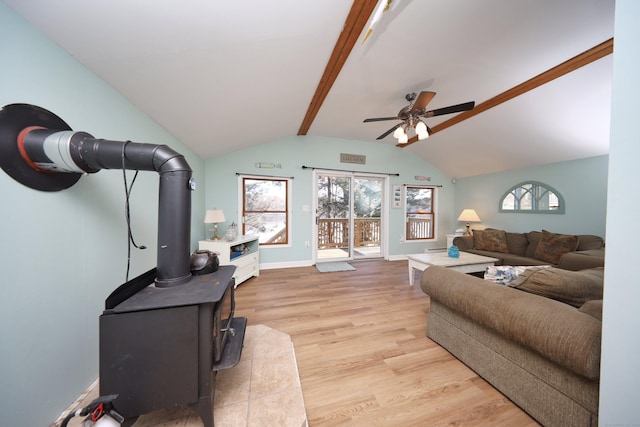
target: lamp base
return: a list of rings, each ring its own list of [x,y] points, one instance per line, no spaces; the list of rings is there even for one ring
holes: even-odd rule
[[[470,231],[470,223],[466,223],[466,230],[465,235],[470,236],[473,234]]]
[[[217,224],[214,224],[214,229],[213,227],[214,233],[210,239],[211,240],[222,240],[222,239],[218,234],[218,228]]]

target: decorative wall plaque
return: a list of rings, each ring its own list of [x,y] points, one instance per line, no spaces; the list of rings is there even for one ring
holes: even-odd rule
[[[340,162],[343,163],[365,164],[366,164],[366,156],[364,155],[351,154],[345,153],[341,153],[340,156]]]

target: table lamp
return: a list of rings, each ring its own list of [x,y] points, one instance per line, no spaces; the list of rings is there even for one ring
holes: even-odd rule
[[[462,221],[466,222],[466,231],[465,235],[471,235],[470,228],[470,222],[480,222],[481,220],[480,218],[474,209],[464,209],[458,218],[458,221]]]
[[[214,233],[210,240],[219,240],[221,239],[218,233],[218,223],[225,222],[224,214],[222,210],[215,209],[213,210],[207,210],[205,215],[204,224],[214,224]]]

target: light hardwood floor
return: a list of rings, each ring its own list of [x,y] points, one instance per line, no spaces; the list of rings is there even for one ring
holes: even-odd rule
[[[236,315],[247,317],[249,324],[263,324],[289,334],[294,344],[308,419],[311,427],[336,426],[539,426],[535,421],[467,367],[426,336],[426,325],[430,299],[421,291],[417,277],[415,287],[408,286],[407,261],[353,261],[356,271],[320,273],[314,267],[262,270],[259,276],[240,285],[236,290]]]

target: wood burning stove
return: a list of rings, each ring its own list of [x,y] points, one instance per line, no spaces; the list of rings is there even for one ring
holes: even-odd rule
[[[100,319],[100,395],[118,394],[113,404],[115,410],[125,417],[125,426],[133,424],[139,415],[175,405],[189,405],[200,415],[206,427],[213,427],[213,403],[216,371],[234,366],[239,362],[247,319],[234,317],[234,266],[222,266],[214,273],[194,277],[186,284],[177,287],[159,288],[154,285],[155,269],[146,273],[116,289],[106,301],[106,308]]]
[[[234,366],[239,361],[247,319],[234,317],[234,266],[222,267],[214,273],[197,276],[191,276],[189,256],[191,212],[191,193],[195,188],[192,171],[184,156],[164,145],[97,139],[85,132],[74,132],[61,118],[43,108],[27,104],[10,104],[0,110],[0,167],[20,183],[37,190],[53,192],[72,187],[83,174],[109,169],[156,171],[159,175],[157,267],[119,287],[106,299],[105,310],[100,318],[100,395],[118,394],[112,406],[126,418],[125,425],[131,425],[139,415],[169,406],[187,404],[193,407],[202,418],[206,427],[213,427],[213,403],[216,371]]]

